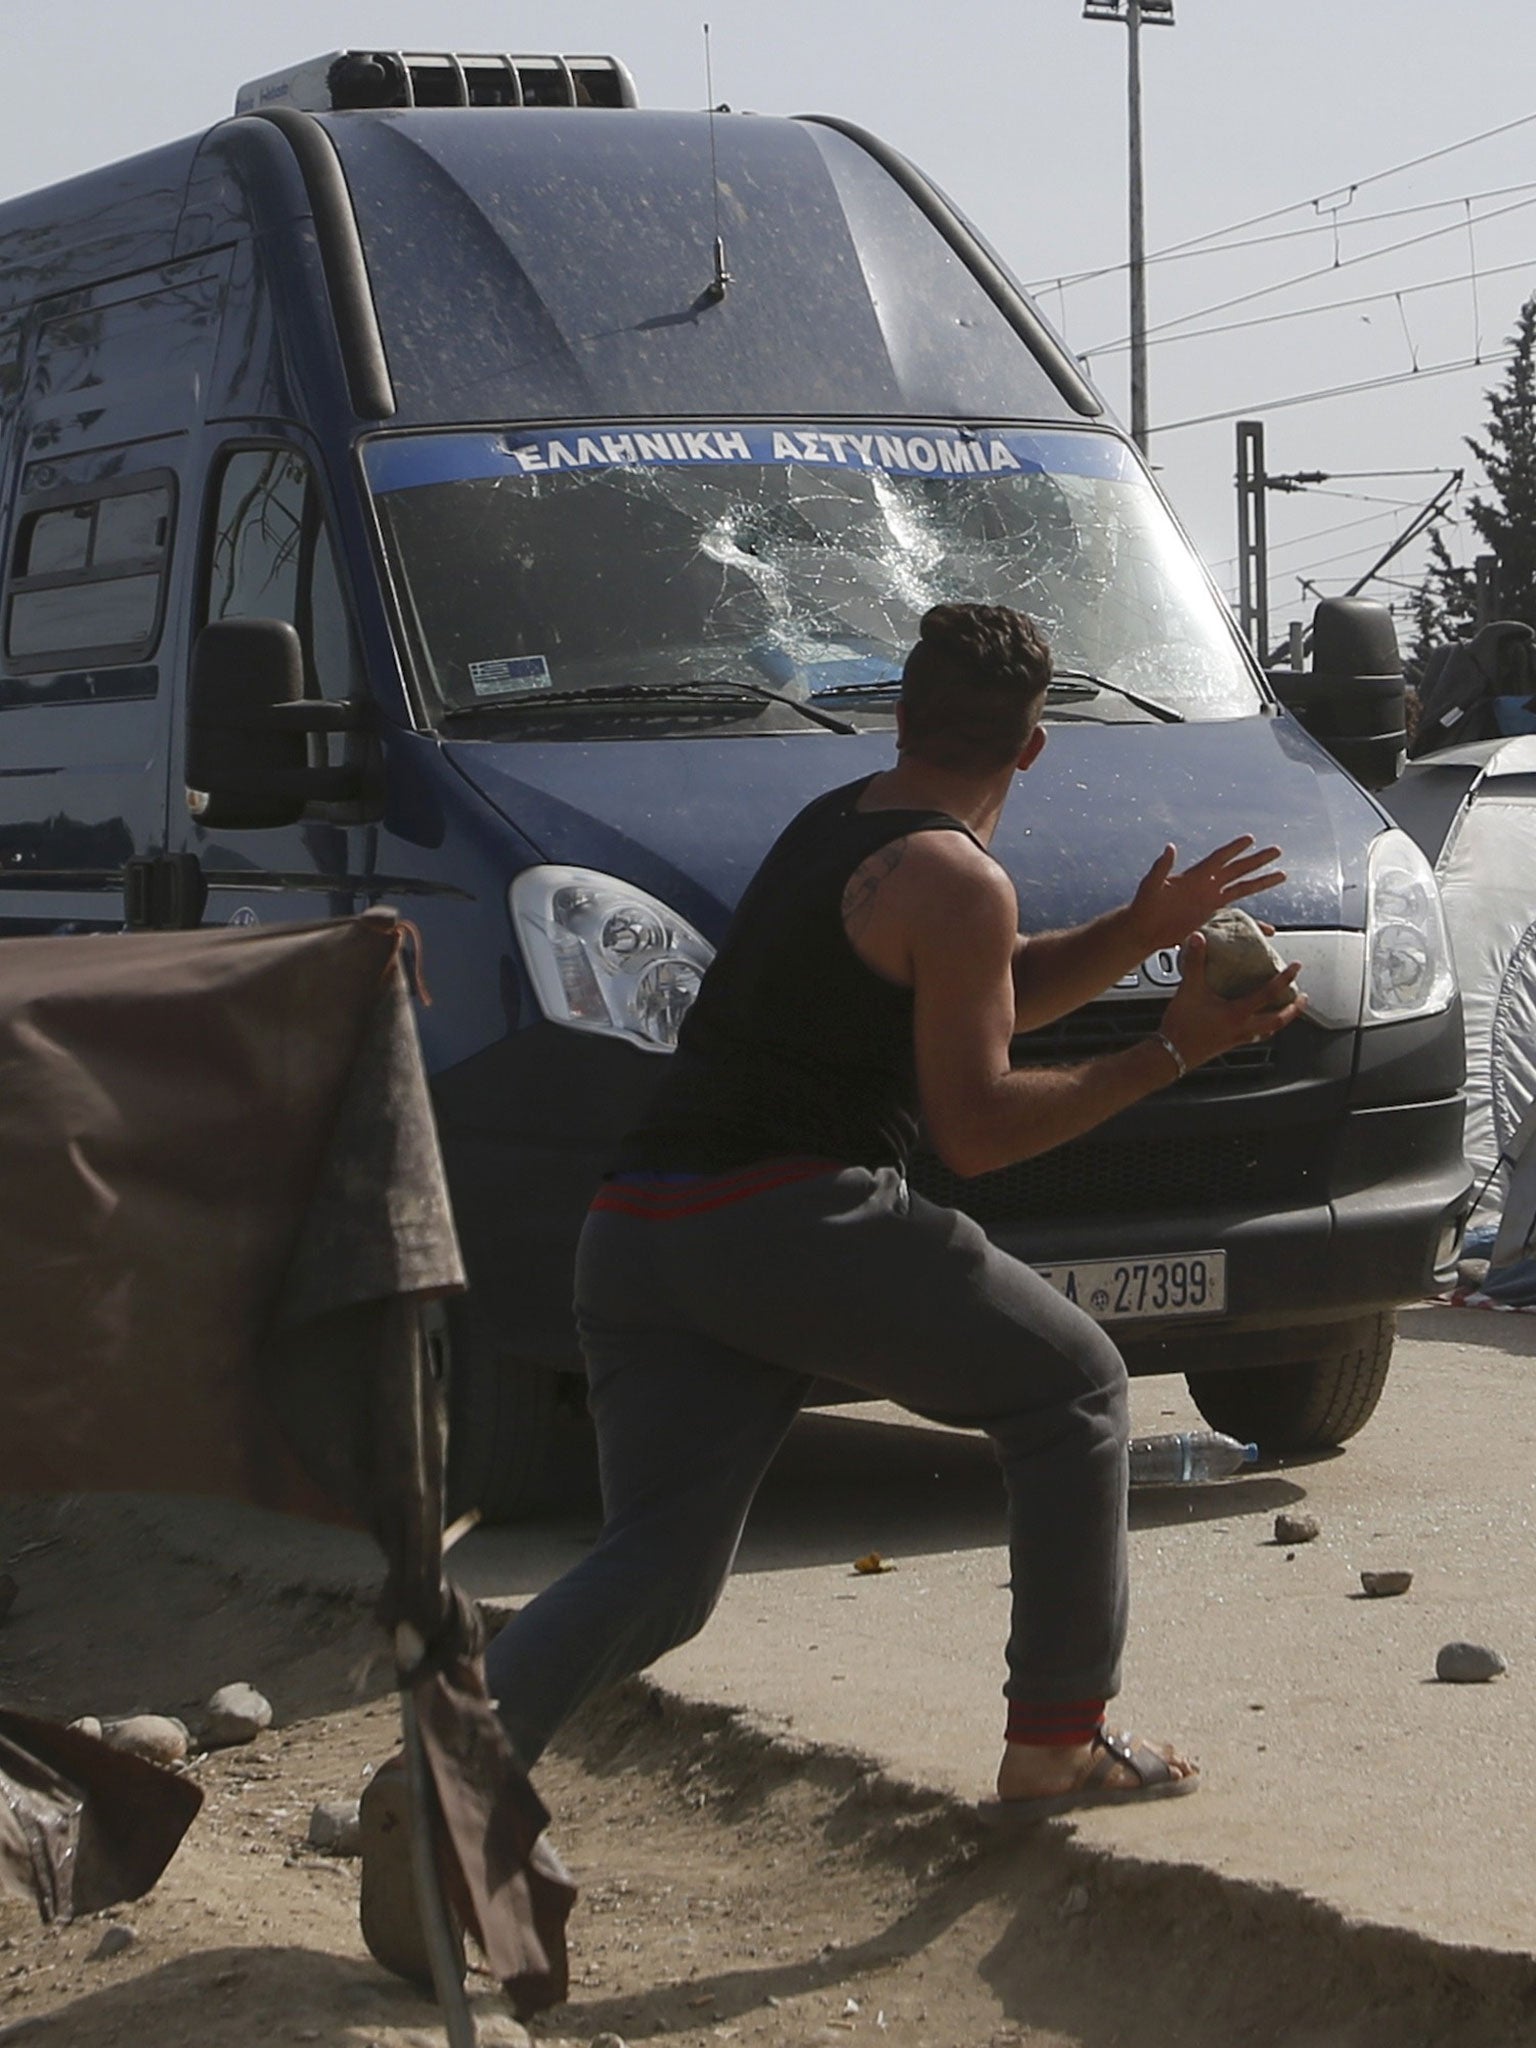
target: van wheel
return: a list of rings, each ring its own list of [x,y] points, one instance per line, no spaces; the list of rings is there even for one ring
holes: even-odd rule
[[[446,1387],[448,1425],[447,1510],[450,1520],[476,1507],[485,1524],[511,1522],[553,1507],[587,1506],[595,1493],[595,1449],[581,1381],[513,1350],[472,1310],[468,1296],[433,1305],[427,1316],[427,1339]]]
[[[1336,1447],[1355,1435],[1372,1415],[1387,1380],[1396,1330],[1395,1313],[1385,1310],[1350,1327],[1344,1345],[1332,1345],[1325,1355],[1282,1365],[1187,1375],[1187,1384],[1194,1402],[1210,1426],[1245,1441],[1254,1441],[1264,1454]],[[1306,1332],[1297,1331],[1298,1345],[1306,1342]]]

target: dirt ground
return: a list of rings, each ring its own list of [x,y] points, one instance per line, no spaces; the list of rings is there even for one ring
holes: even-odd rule
[[[890,1781],[859,1757],[806,1752],[727,1713],[682,1709],[641,1683],[595,1706],[538,1774],[560,1848],[583,1890],[571,1925],[572,1997],[520,2030],[487,1977],[471,1979],[485,2044],[661,2042],[672,2048],[788,2048],[852,2042],[919,2048],[1500,2048],[1536,2037],[1536,1972],[1524,1958],[1442,1948],[1358,1926],[1287,1895],[1087,1855],[1060,1824],[999,1845],[961,1807]],[[246,1678],[273,1699],[276,1724],[253,1744],[195,1762],[207,1803],[154,1894],[99,1918],[45,1930],[26,1901],[0,1898],[0,2041],[72,2048],[248,2048],[319,2042],[342,2048],[433,2048],[444,2039],[432,2005],[373,1965],[356,1930],[357,1866],[305,1846],[314,1802],[355,1795],[394,1742],[395,1718],[371,1623],[359,1605],[299,1587],[254,1583],[169,1556],[130,1502],[93,1500],[0,1506],[0,1562],[21,1588],[0,1635],[0,1700],[62,1719],[150,1710],[190,1715],[218,1684]],[[122,1954],[93,1961],[107,1919],[125,1922],[137,1937]]]

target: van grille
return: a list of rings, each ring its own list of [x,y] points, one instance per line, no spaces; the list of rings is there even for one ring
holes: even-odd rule
[[[1017,1036],[1012,1042],[1011,1059],[1015,1068],[1068,1063],[1122,1050],[1159,1030],[1167,1002],[1155,999],[1091,1004],[1039,1030]],[[1194,1070],[1182,1083],[1185,1088],[1258,1080],[1271,1072],[1276,1060],[1276,1041],[1272,1039],[1255,1045],[1241,1046]]]
[[[908,1172],[911,1187],[929,1200],[967,1213],[982,1225],[1014,1220],[1062,1224],[1099,1217],[1229,1208],[1281,1193],[1279,1188],[1263,1185],[1276,1180],[1273,1137],[1261,1146],[1258,1134],[1217,1134],[1181,1139],[1149,1137],[1118,1143],[1072,1143],[989,1174],[967,1179],[955,1175],[930,1153],[917,1153]]]

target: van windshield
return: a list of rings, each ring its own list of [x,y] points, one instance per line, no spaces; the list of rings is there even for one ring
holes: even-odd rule
[[[612,714],[629,726],[677,716],[672,687],[748,683],[871,722],[928,606],[947,601],[1006,603],[1032,614],[1048,633],[1058,671],[1071,673],[1048,717],[1134,720],[1149,715],[1140,698],[1190,720],[1256,713],[1261,695],[1230,622],[1164,507],[1121,441],[1100,431],[711,425],[643,430],[621,426],[377,437],[363,451],[397,593],[426,691],[440,715],[503,711],[508,737],[532,714],[542,734],[609,690]],[[762,725],[764,705],[743,696],[743,715]]]

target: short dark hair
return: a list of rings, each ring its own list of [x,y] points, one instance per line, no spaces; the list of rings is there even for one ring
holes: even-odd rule
[[[1037,723],[1052,673],[1050,648],[1040,629],[1024,614],[1003,606],[959,603],[934,606],[921,618],[920,636],[903,665],[904,750],[935,766],[977,773],[996,771],[1018,757]]]

